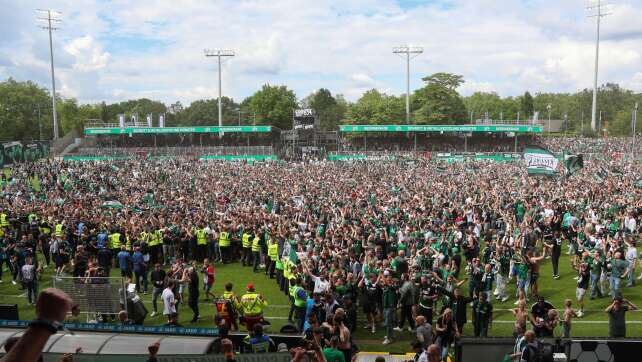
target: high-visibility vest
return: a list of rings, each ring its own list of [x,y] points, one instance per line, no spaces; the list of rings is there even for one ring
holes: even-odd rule
[[[250,248],[251,245],[250,238],[251,235],[247,233],[243,233],[242,238],[242,247],[248,249],[246,248]]]
[[[259,244],[260,238],[257,236],[256,235],[252,241],[252,251],[255,252],[259,252],[260,250],[260,246]]]
[[[258,294],[254,292],[248,292],[241,297],[241,307],[245,316],[254,316],[262,314],[264,308],[268,303],[260,299]]]
[[[49,235],[51,232],[51,228],[47,225],[49,224],[43,224],[46,226],[41,226],[40,229],[43,234]]]
[[[143,231],[139,233],[139,241],[142,242],[144,241],[145,242],[149,244],[149,234],[147,232]]]
[[[161,230],[159,229],[155,231],[154,230],[154,234],[158,242],[158,244],[162,244],[161,245],[164,243],[163,240],[163,234]]]
[[[217,314],[224,316],[228,316],[230,314],[234,314],[237,307],[238,307],[236,298],[233,292],[229,292],[225,291],[223,294],[222,298],[217,299],[216,302]]]
[[[229,233],[225,231],[221,231],[219,235],[219,246],[222,247],[229,247],[230,245]]]
[[[149,246],[155,246],[160,244],[160,242],[155,232],[152,232],[148,234],[149,240]]]
[[[197,245],[205,245],[207,244],[206,235],[206,231],[203,229],[197,229],[196,231],[197,241]]]
[[[299,294],[299,291],[305,291],[302,287],[298,286],[297,285],[294,289],[294,296],[293,294],[294,302],[295,306],[301,308],[301,307],[305,307],[307,303],[307,291],[305,298],[300,298],[298,294]]]
[[[132,251],[132,244],[130,239],[128,235],[125,236],[126,240],[126,250],[131,251]]]
[[[110,248],[113,249],[120,249],[121,243],[121,239],[120,241],[121,234],[119,233],[114,233],[110,235],[110,242],[111,240]]]
[[[55,227],[55,236],[59,238],[62,238],[63,234],[63,225],[61,224],[57,224]]]
[[[278,256],[278,243],[274,242],[270,239],[268,241],[268,254],[269,258],[273,261],[277,260]]]
[[[0,215],[0,227],[8,227],[9,225],[7,218],[7,214],[3,213],[1,214]]]
[[[291,279],[291,275],[289,265],[290,262],[288,258],[284,258],[283,261],[283,275],[286,280],[290,280]]]
[[[277,270],[284,270],[283,262],[279,259],[277,257],[275,268]]]

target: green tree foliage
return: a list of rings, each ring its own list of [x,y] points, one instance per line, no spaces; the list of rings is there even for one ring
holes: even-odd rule
[[[60,134],[64,135],[73,130],[82,131],[83,128],[86,121],[91,119],[96,120],[101,118],[101,104],[93,105],[88,104],[82,105],[78,105],[77,100],[73,99],[63,99],[57,105],[60,122]]]
[[[400,124],[405,123],[405,107],[403,98],[389,95],[382,93],[375,89],[371,89],[363,94],[361,98],[356,103],[348,105],[347,113],[348,123],[369,124]]]
[[[305,101],[303,102],[305,107],[308,107],[314,110],[319,120],[320,128],[324,130],[336,130],[338,125],[345,115],[347,108],[347,103],[339,94],[338,99],[332,96],[331,92],[327,89],[321,88],[307,97]]]
[[[413,103],[417,109],[414,113],[417,123],[440,124],[459,124],[468,122],[468,117],[466,107],[462,99],[456,90],[464,81],[462,76],[448,73],[436,73],[421,79],[425,82],[425,87],[416,90],[413,96]]]
[[[30,81],[24,82],[18,82],[11,78],[0,83],[0,140],[8,141],[11,140],[37,140],[39,137],[39,130],[38,107],[40,110],[40,116],[42,136],[43,139],[50,139],[53,132],[51,105],[51,98],[47,90]]]
[[[534,107],[533,98],[530,92],[526,91],[521,99],[520,106],[521,104],[521,111],[524,116],[523,120],[524,119],[528,119],[532,117],[534,111]]]
[[[292,128],[292,122],[293,112],[297,107],[297,101],[294,92],[285,86],[273,86],[265,84],[262,88],[247,99],[242,102],[241,107],[244,112],[246,108],[248,113],[256,113],[256,120],[257,124],[271,125],[279,128],[283,130],[287,130]]]
[[[177,125],[185,126],[188,125],[218,125],[218,99],[208,99],[206,100],[198,100],[191,103],[190,106],[177,113],[176,112]],[[233,99],[223,96],[221,100],[223,113],[222,115],[223,125],[238,125],[238,115],[239,105],[234,102]]]

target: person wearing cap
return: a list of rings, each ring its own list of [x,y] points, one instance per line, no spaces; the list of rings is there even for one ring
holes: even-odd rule
[[[240,302],[241,312],[245,320],[245,324],[248,331],[252,331],[255,324],[260,323],[263,319],[263,310],[268,304],[265,300],[262,295],[256,292],[253,284],[250,282],[247,286],[247,291],[241,298]]]

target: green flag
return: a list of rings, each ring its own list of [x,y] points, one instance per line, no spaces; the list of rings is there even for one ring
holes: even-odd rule
[[[109,200],[111,201],[106,201],[100,206],[103,208],[120,209],[124,208],[124,207],[121,202],[113,200]]]
[[[543,147],[530,145],[525,147],[524,152],[524,158],[529,176],[536,175],[542,175],[551,176],[555,175],[558,164],[558,160],[553,153]]]
[[[296,264],[299,260],[297,253],[297,245],[296,241],[292,240],[290,242],[290,246],[289,259],[292,263]]]
[[[564,152],[564,163],[567,175],[570,175],[574,173],[583,168],[584,164],[583,163],[583,156],[581,155],[577,155]]]

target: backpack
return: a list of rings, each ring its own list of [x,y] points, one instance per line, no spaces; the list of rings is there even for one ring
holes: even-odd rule
[[[529,344],[525,347],[529,349],[529,358],[528,362],[554,362],[553,353],[553,347],[551,344],[545,343],[539,340],[536,347]]]

